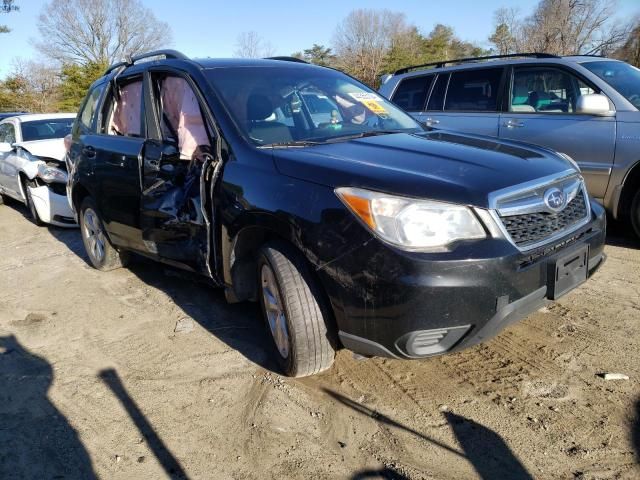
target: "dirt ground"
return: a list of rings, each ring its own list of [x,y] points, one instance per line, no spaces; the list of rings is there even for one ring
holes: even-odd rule
[[[341,351],[332,370],[313,378],[294,380],[274,374],[269,344],[255,305],[226,305],[222,294],[166,267],[138,259],[130,268],[102,274],[88,266],[78,231],[36,227],[25,218],[25,209],[13,203],[0,207],[0,479],[102,478],[143,479],[169,478],[256,479],[268,478],[421,479],[640,478],[640,246],[615,227],[610,235],[607,264],[584,286],[485,344],[457,354],[415,362],[378,359],[356,360],[349,352]],[[597,375],[606,372],[625,373],[630,380],[606,381]]]

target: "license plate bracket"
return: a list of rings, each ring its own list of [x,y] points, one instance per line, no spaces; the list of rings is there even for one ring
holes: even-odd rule
[[[586,281],[588,272],[589,250],[589,245],[584,245],[580,247],[562,255],[549,262],[548,269],[548,288],[547,297],[552,300],[555,300],[576,287]]]

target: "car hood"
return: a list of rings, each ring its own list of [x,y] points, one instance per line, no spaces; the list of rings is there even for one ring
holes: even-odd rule
[[[66,152],[63,138],[58,138],[54,139],[20,142],[15,144],[23,148],[36,157],[41,157],[45,160],[48,159],[52,159],[60,162],[64,160]]]
[[[512,186],[575,169],[572,164],[550,150],[516,142],[503,141],[488,137],[440,132],[409,134],[402,133],[376,136],[342,142],[301,148],[273,149],[273,156],[277,169],[284,175],[332,187],[351,186],[410,196],[484,207],[489,207],[488,198],[490,193]]]

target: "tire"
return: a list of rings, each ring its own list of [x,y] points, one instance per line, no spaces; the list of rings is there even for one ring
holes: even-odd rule
[[[636,192],[631,204],[630,218],[632,227],[635,234],[637,238],[640,238],[640,189]]]
[[[39,226],[43,226],[44,224],[40,218],[34,203],[32,195],[30,186],[31,182],[25,181],[23,185],[26,201],[26,205],[29,211],[31,219],[35,225]]]
[[[285,374],[292,377],[302,377],[316,374],[330,368],[335,358],[334,333],[330,315],[317,284],[311,276],[304,258],[293,249],[278,243],[270,243],[261,248],[258,263],[258,289],[267,329],[270,333],[273,343],[275,354],[280,367]]]
[[[86,196],[81,205],[79,218],[81,234],[83,243],[91,264],[96,269],[102,271],[108,271],[123,267],[128,263],[129,256],[127,252],[119,252],[112,246],[105,231],[103,223],[97,213],[97,209],[95,203],[92,198]]]
[[[6,202],[4,202],[4,198],[2,194],[0,194],[0,205],[2,205]]]

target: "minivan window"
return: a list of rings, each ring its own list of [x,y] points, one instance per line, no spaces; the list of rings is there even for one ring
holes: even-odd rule
[[[91,92],[79,116],[80,123],[87,128],[91,128],[92,121],[100,95],[104,87],[104,84],[95,87]]]
[[[500,80],[502,75],[502,68],[494,68],[492,69],[466,70],[453,72],[450,80],[445,103],[445,110],[462,111],[497,111],[497,99],[499,91]]]
[[[638,109],[640,109],[640,69],[623,62],[615,61],[597,61],[583,63],[582,65],[606,82],[623,96]]]
[[[424,130],[413,118],[380,95],[353,79],[335,70],[313,67],[240,67],[206,70],[207,78],[224,104],[232,119],[242,134],[257,146],[276,146],[287,145],[308,146],[313,144],[348,140],[357,136],[386,134],[396,132],[414,132]],[[292,119],[285,123],[284,118]]]
[[[444,100],[450,75],[448,74],[439,74],[437,78],[428,102],[427,110],[440,111],[443,109],[444,104]]]
[[[395,104],[407,111],[416,112],[424,109],[428,94],[435,75],[428,76],[420,76],[407,78],[401,81],[393,95],[392,100]]]
[[[531,68],[517,68],[514,72],[511,92],[510,111],[515,112],[571,113],[575,113],[577,100],[582,95],[595,93],[593,89],[577,77],[562,69],[546,67],[533,67]]]

